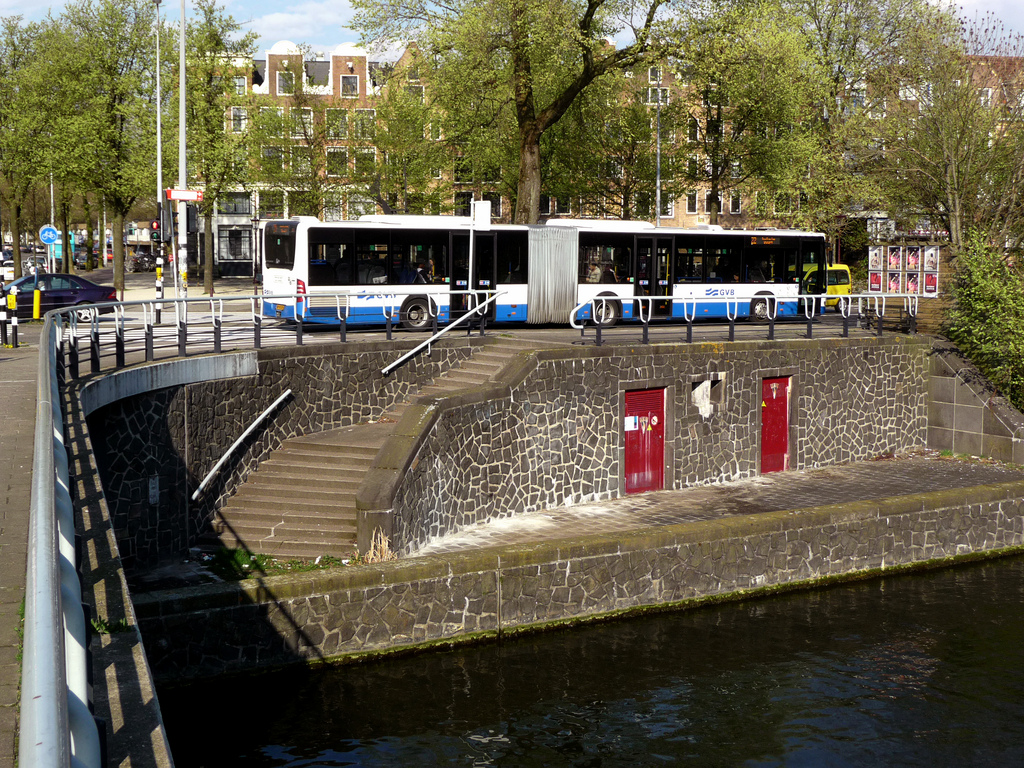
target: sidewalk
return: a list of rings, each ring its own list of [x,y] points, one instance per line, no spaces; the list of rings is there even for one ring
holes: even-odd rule
[[[16,758],[15,745],[21,669],[19,655],[21,618],[20,613],[25,587],[27,540],[32,473],[36,392],[37,346],[22,346],[17,350],[0,348],[0,459],[0,768],[13,768]]]

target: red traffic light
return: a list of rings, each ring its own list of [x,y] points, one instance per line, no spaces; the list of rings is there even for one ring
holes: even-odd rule
[[[153,220],[151,223],[151,230],[156,231],[160,230],[160,224],[159,220]]]

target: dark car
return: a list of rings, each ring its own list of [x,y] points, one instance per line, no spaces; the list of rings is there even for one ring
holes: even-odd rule
[[[38,277],[38,287],[40,291],[40,316],[53,309],[116,301],[115,287],[100,285],[76,275],[40,273]],[[4,302],[6,307],[7,295],[16,287],[18,291],[17,300],[17,314],[19,318],[31,318],[33,313],[33,294],[36,287],[36,276],[30,275],[18,279],[4,287]],[[81,320],[90,319],[93,310],[84,308],[79,314]],[[103,308],[100,312],[110,312],[113,308]]]

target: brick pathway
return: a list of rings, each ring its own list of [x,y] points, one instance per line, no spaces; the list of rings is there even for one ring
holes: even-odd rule
[[[1024,480],[1024,468],[941,458],[929,451],[918,455],[818,469],[771,474],[740,481],[676,491],[663,491],[530,513],[480,524],[429,543],[415,554],[430,555],[487,547],[523,544],[587,534],[615,534],[653,526],[664,526],[731,516],[817,507],[842,502],[861,501],[1012,481]]]

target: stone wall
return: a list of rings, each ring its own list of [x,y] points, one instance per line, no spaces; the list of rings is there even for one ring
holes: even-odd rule
[[[832,579],[864,577],[879,571],[1002,551],[1024,545],[1024,483],[1016,482],[878,501],[841,504],[816,509],[745,516],[647,530],[616,537],[583,537],[525,547],[497,548],[448,557],[430,557],[137,596],[134,606],[147,644],[149,664],[159,678],[170,679],[248,670],[256,667],[322,660],[474,639],[710,599],[737,598],[775,589],[810,586]]]
[[[147,566],[164,559],[179,556],[195,543],[215,511],[265,458],[287,438],[379,418],[387,409],[467,356],[478,340],[465,339],[435,344],[431,355],[421,355],[385,378],[380,370],[412,345],[406,342],[319,345],[312,347],[261,350],[256,375],[170,387],[116,401],[89,414],[88,422],[122,557],[128,569]],[[264,410],[289,388],[293,393],[236,452],[195,502],[189,497],[228,448]]]
[[[761,379],[788,375],[791,383],[790,467],[798,470],[866,459],[925,445],[927,437],[927,341],[906,337],[888,336],[873,339],[613,347],[542,351],[476,397],[455,398],[442,404],[433,429],[425,435],[393,502],[392,547],[411,553],[425,542],[479,522],[544,508],[620,497],[624,488],[622,420],[626,390],[666,388],[665,488],[677,488],[754,477],[760,472]],[[715,385],[709,404],[696,403],[694,386],[709,379]]]

